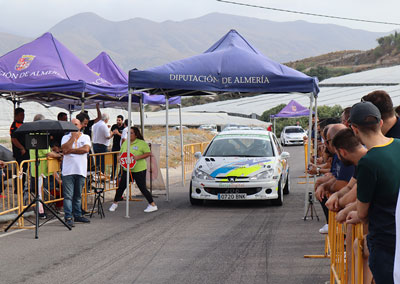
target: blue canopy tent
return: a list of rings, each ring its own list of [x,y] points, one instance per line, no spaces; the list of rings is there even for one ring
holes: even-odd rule
[[[129,73],[129,87],[135,91],[143,91],[163,94],[167,97],[172,96],[183,96],[188,95],[192,96],[235,92],[253,94],[298,92],[308,94],[310,99],[309,127],[311,131],[311,111],[313,102],[315,98],[315,109],[317,105],[317,95],[319,91],[317,79],[308,76],[300,72],[273,61],[263,55],[235,30],[231,30],[207,50],[201,54],[142,71],[133,69]],[[168,120],[167,122],[166,137],[168,137]],[[167,190],[168,188],[168,166],[167,168]],[[167,166],[168,164],[168,146],[167,148]]]

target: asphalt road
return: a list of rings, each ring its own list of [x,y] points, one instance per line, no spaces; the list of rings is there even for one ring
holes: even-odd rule
[[[285,147],[291,154],[290,162],[291,170],[291,193],[284,196],[284,206],[278,207],[257,203],[239,202],[227,203],[210,202],[201,207],[194,207],[189,204],[187,187],[171,186],[170,202],[165,202],[165,195],[155,198],[160,211],[150,214],[142,213],[146,205],[144,201],[130,203],[131,218],[125,218],[125,203],[121,203],[116,212],[106,212],[106,219],[101,219],[97,216],[93,218],[91,224],[78,224],[70,232],[57,221],[39,228],[39,240],[34,239],[34,230],[21,231],[10,234],[0,233],[0,283],[175,283],[274,283],[324,283],[329,280],[329,259],[304,259],[303,254],[323,254],[324,237],[317,232],[324,223],[323,218],[319,221],[303,221],[304,203],[304,185],[297,185],[304,166],[303,147]],[[324,217],[318,204],[317,210],[320,217]]]

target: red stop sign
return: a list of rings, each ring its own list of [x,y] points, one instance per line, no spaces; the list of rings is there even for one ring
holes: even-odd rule
[[[128,165],[128,163],[127,152],[124,152],[120,157],[120,163],[123,168],[127,169]],[[133,159],[133,155],[134,154],[130,153],[130,169],[133,169],[136,163],[136,160]]]

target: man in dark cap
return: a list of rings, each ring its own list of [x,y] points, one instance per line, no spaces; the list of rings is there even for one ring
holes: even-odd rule
[[[368,222],[368,226],[369,232],[367,237],[368,247],[370,254],[368,262],[374,277],[376,284],[388,284],[393,283],[393,275],[395,248],[396,229],[395,224],[395,213],[400,183],[400,140],[392,138],[385,137],[381,130],[383,123],[379,109],[373,103],[364,101],[356,104],[352,107],[350,115],[351,127],[355,134],[368,149],[367,154],[359,160],[357,167],[357,211],[350,212],[347,217],[347,223],[356,223],[359,221]]]

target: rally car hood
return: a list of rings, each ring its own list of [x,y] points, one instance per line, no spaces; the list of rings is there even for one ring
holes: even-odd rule
[[[276,157],[253,157],[249,158],[243,157],[201,157],[197,164],[197,168],[205,172],[209,175],[215,178],[218,177],[234,176],[239,177],[250,177],[255,175],[270,168],[275,168],[275,164],[277,161]]]

